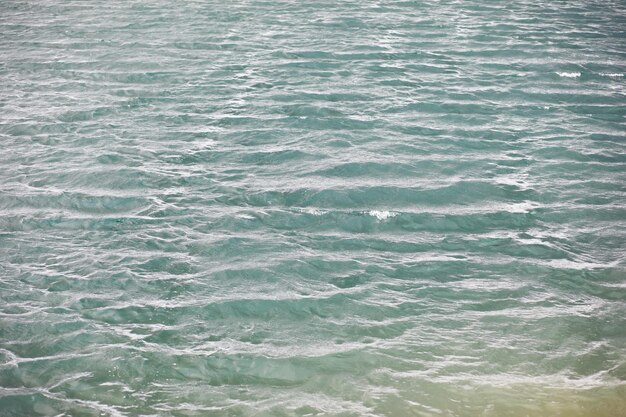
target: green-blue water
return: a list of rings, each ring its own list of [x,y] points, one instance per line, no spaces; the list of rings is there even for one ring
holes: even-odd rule
[[[626,3],[622,1],[163,1],[0,1],[0,416],[447,416],[451,417],[552,416],[626,417]]]

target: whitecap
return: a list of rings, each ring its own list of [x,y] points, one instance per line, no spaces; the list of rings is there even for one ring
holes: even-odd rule
[[[581,73],[579,72],[556,72],[558,76],[569,78],[576,78],[581,76]]]
[[[303,208],[299,210],[303,213],[309,214],[317,216],[320,216],[326,213],[327,212],[316,208]]]
[[[622,77],[625,75],[622,73],[600,73],[601,76],[611,77],[612,78],[617,78]]]
[[[375,217],[379,220],[385,220],[389,218],[394,217],[398,214],[397,213],[384,210],[385,211],[374,210],[372,210],[367,213],[371,216]]]

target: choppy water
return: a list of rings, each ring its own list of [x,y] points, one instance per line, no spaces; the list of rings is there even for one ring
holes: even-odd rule
[[[461,416],[626,416],[626,143],[626,4],[622,1],[491,2],[487,1],[191,1],[116,2],[0,1],[0,416]]]

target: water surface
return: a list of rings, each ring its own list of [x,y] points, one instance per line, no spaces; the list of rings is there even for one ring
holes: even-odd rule
[[[177,1],[0,1],[0,295],[0,416],[559,416],[625,416],[626,404],[626,171],[625,140],[626,6],[623,1]]]

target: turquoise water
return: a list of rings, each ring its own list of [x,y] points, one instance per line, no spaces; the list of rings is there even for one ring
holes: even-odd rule
[[[0,416],[546,416],[626,416],[626,4],[622,1],[424,1],[129,1],[100,2],[55,0],[30,2],[0,0]]]

